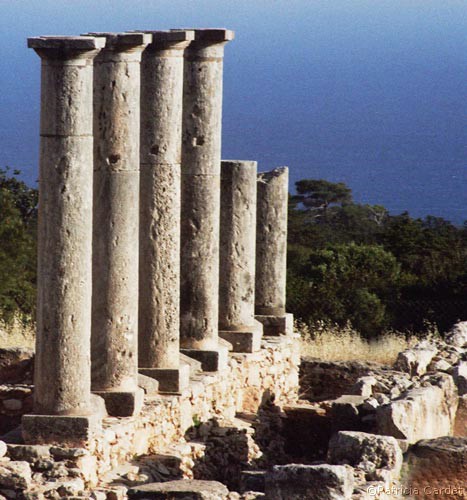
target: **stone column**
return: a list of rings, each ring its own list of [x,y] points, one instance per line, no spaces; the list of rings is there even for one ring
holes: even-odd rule
[[[92,184],[93,156],[92,109],[93,59],[104,45],[105,39],[89,37],[40,37],[28,39],[28,46],[36,51],[42,60],[40,146],[40,189],[38,235],[38,284],[37,329],[34,386],[34,415],[25,415],[22,421],[25,442],[57,443],[81,447],[89,439],[97,420],[91,406],[90,361],[92,237]]]
[[[256,247],[256,278],[255,305],[256,319],[262,323],[264,328],[264,335],[276,335],[293,333],[293,316],[286,313],[285,307],[286,301],[286,270],[287,236],[288,184],[288,167],[281,167],[268,172],[258,174],[257,183],[257,224]]]
[[[142,51],[151,40],[151,36],[140,33],[89,33],[106,38],[106,46],[94,60],[94,194],[93,217],[93,285],[91,342],[92,354],[92,391],[105,399],[108,413],[113,416],[130,416],[137,413],[142,405],[144,393],[138,386],[137,346],[138,332],[138,244],[139,190],[140,64]]]
[[[203,370],[215,371],[227,364],[227,347],[219,343],[218,330],[219,253],[220,197],[221,129],[223,61],[224,45],[235,36],[232,31],[220,29],[195,30],[195,39],[185,51],[182,144],[182,202],[181,243],[181,338],[182,352],[202,362]]]
[[[222,161],[221,168],[221,214],[220,237],[220,268],[221,278],[219,288],[219,336],[231,343],[235,352],[253,352],[259,350],[262,336],[262,324],[255,320],[255,257],[256,233],[257,163],[253,161]]]
[[[151,31],[153,41],[144,52],[142,60],[141,109],[141,155],[140,218],[140,285],[139,314],[139,361],[140,373],[158,379],[160,391],[180,393],[189,383],[190,366],[180,361],[180,249],[181,145],[184,50],[194,38],[194,31]]]

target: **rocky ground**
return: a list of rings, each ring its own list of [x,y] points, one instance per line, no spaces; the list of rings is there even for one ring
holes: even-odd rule
[[[300,370],[300,398],[293,404],[278,406],[270,395],[256,414],[238,414],[233,418],[196,422],[182,441],[175,443],[170,453],[137,456],[97,479],[92,454],[86,449],[23,445],[17,429],[6,433],[0,442],[0,499],[87,498],[117,500],[128,498],[201,499],[265,499],[276,500],[313,499],[349,499],[353,500],[399,498],[467,498],[467,323],[459,323],[444,340],[424,341],[400,354],[394,366],[388,367],[371,363],[322,361],[311,358],[302,359]],[[0,424],[4,430],[13,427],[23,413],[30,408],[31,386],[31,354],[23,350],[11,350],[9,362],[5,356],[0,357],[0,375],[5,385],[0,388],[1,410]]]

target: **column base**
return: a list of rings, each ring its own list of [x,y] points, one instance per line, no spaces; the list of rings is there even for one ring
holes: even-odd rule
[[[97,435],[101,427],[101,421],[99,417],[95,415],[79,416],[81,415],[29,415],[27,414],[22,416],[22,433],[25,444],[43,444],[73,447],[86,447],[93,437]]]
[[[260,322],[263,326],[263,336],[293,335],[293,314],[287,313],[286,314],[277,316],[275,315],[255,315],[255,319]]]
[[[202,366],[201,362],[191,357],[185,355],[181,353],[179,353],[180,366],[181,365],[188,365],[190,369],[190,375],[194,375],[198,372],[202,372]]]
[[[137,415],[141,410],[144,400],[144,390],[138,387],[133,391],[93,391],[93,394],[100,396],[104,399],[107,412],[109,416],[118,417],[129,417]]]
[[[187,364],[180,364],[179,368],[175,369],[151,368],[139,368],[139,373],[148,377],[150,377],[158,381],[159,385],[159,392],[164,393],[172,393],[179,394],[189,385],[190,373],[190,366]]]
[[[159,384],[157,380],[151,377],[146,376],[138,372],[138,376],[137,378],[139,387],[142,388],[147,396],[156,396],[159,392]]]
[[[229,347],[220,340],[217,350],[205,350],[186,348],[179,349],[181,353],[194,359],[201,362],[202,371],[209,372],[214,372],[223,370],[227,368]]]
[[[242,353],[252,353],[260,350],[263,333],[263,325],[257,320],[253,326],[240,330],[219,330],[219,337],[220,337],[230,343],[233,347],[233,352]]]

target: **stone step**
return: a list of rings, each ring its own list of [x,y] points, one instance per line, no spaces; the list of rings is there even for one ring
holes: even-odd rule
[[[264,493],[265,489],[265,481],[266,471],[255,471],[245,470],[241,471],[240,484],[240,493],[249,492],[251,491],[256,492],[260,492]]]
[[[128,491],[128,499],[143,499],[148,500],[153,499],[164,500],[171,500],[177,498],[183,498],[183,500],[223,500],[228,498],[229,490],[221,483],[216,481],[194,480],[179,480],[175,481],[170,481],[163,483],[152,483],[132,488]]]

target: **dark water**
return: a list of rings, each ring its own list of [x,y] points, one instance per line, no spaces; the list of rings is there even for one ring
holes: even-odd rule
[[[23,170],[25,179],[33,184],[37,176],[40,59],[26,47],[26,36],[44,34],[78,34],[82,32],[197,26],[226,26],[237,30],[237,39],[226,47],[223,134],[223,158],[258,159],[260,171],[287,164],[291,170],[291,182],[304,178],[320,178],[345,182],[352,188],[356,202],[384,205],[395,213],[407,210],[414,216],[437,215],[459,223],[467,219],[467,164],[466,160],[467,72],[465,57],[467,50],[467,3],[463,0],[351,0],[272,0],[215,2],[211,0],[109,1],[96,2],[92,0],[11,2],[0,0],[0,161],[0,166],[9,165]]]

